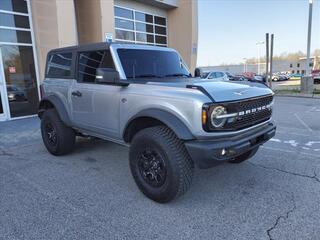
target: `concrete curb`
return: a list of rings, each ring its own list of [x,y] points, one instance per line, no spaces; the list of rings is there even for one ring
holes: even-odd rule
[[[319,94],[315,95],[309,94],[290,94],[280,93],[276,93],[275,96],[284,97],[290,97],[305,98],[320,99],[320,95]]]

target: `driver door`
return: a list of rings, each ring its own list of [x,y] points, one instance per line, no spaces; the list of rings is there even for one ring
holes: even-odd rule
[[[77,63],[78,68],[77,75],[77,81],[74,81],[69,93],[71,101],[73,122],[80,128],[99,134],[106,135],[113,138],[119,138],[119,118],[120,96],[120,86],[116,86],[105,84],[97,84],[95,81],[96,73],[96,69],[100,67],[109,68],[114,68],[113,61],[109,50],[93,51],[81,52],[78,54]]]

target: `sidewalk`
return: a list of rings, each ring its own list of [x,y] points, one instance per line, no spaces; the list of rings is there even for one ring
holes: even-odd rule
[[[0,148],[8,146],[13,146],[17,145],[24,144],[36,141],[39,137],[41,133],[40,128],[40,122],[38,118],[39,117],[29,117],[31,118],[27,118],[16,120],[1,122],[0,123]]]

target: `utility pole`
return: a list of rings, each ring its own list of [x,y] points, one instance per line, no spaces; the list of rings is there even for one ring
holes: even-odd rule
[[[301,82],[301,92],[311,94],[313,91],[314,85],[314,81],[312,76],[311,75],[311,70],[309,65],[310,63],[311,38],[312,20],[313,0],[309,0],[309,10],[308,27],[307,46],[307,56],[305,68],[306,70],[306,75],[302,77]]]
[[[246,66],[247,58],[243,58],[244,62],[244,68],[243,72],[245,73],[247,70],[246,71]]]
[[[309,64],[310,62],[310,58],[311,42],[311,38],[312,20],[313,4],[313,0],[309,0],[309,11],[308,28],[307,45],[307,53],[306,70],[306,75],[307,77],[311,75],[311,72]]]
[[[256,44],[258,47],[258,75],[262,74],[261,73],[260,68],[260,54],[261,56],[260,50],[260,46],[264,44],[266,42],[261,41],[259,42],[256,43]]]
[[[270,87],[269,76],[269,33],[266,33],[266,85],[267,83]]]
[[[271,39],[270,54],[270,88],[272,88],[272,83],[273,67],[273,56],[274,40],[274,34],[271,34]]]

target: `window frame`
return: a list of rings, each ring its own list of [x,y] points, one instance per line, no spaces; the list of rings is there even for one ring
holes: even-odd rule
[[[124,20],[133,22],[134,26],[133,30],[126,29],[118,27],[115,26],[115,30],[125,31],[132,32],[134,35],[134,40],[117,39],[115,35],[115,40],[121,42],[129,42],[137,44],[144,44],[156,46],[160,46],[167,47],[168,45],[168,23],[167,16],[162,16],[155,14],[142,11],[129,8],[117,5],[114,5],[114,8],[118,8],[132,11],[133,13],[133,19],[126,18],[117,16],[115,14],[114,19],[114,23],[116,19],[120,20]],[[153,42],[149,42],[137,41],[137,33],[139,33],[149,35],[153,35]],[[136,25],[138,23],[147,24],[152,26],[153,29],[153,33],[152,33],[145,31],[141,31],[137,30]],[[136,18],[136,13],[140,13],[153,16],[152,17],[153,21],[152,23],[144,21],[138,20]],[[165,18],[165,24],[167,25],[156,24],[155,21],[155,17]],[[166,34],[160,34],[156,33],[155,28],[156,30],[156,26],[165,28],[166,32]],[[156,36],[165,37],[166,39],[166,44],[158,43],[156,41]]]
[[[46,59],[45,74],[45,79],[49,78],[52,79],[75,79],[75,74],[74,76],[75,70],[74,66],[75,62],[75,54],[73,50],[69,51],[65,50],[67,51],[57,51],[49,52],[47,55]],[[48,73],[48,67],[49,59],[51,55],[60,54],[67,54],[65,53],[70,53],[72,54],[71,63],[71,67],[70,76],[65,76],[62,78],[63,77],[54,76],[50,76]]]

